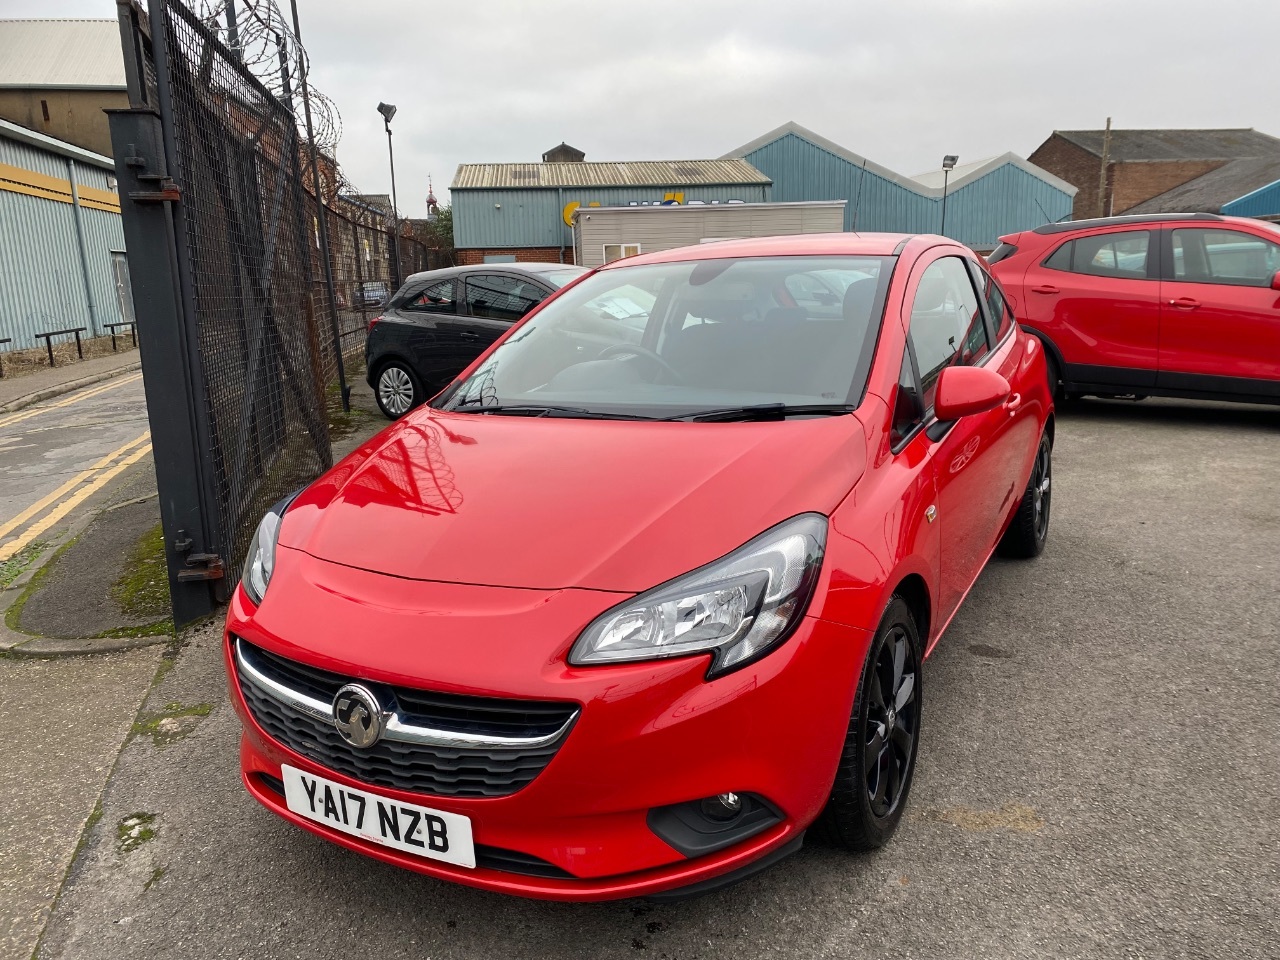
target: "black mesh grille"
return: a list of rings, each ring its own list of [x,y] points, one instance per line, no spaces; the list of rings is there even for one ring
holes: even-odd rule
[[[382,740],[366,750],[350,747],[333,726],[286,705],[241,678],[239,686],[256,721],[275,740],[318,764],[369,784],[425,794],[460,797],[493,797],[509,795],[527,785],[541,772],[563,743],[564,736],[543,748],[447,748]],[[519,701],[440,694],[371,684],[382,695],[393,694],[406,722],[452,731],[505,736],[546,736],[561,728],[576,713],[575,704]],[[237,641],[254,667],[275,681],[320,700],[330,700],[340,687],[352,679],[270,654],[243,641]]]

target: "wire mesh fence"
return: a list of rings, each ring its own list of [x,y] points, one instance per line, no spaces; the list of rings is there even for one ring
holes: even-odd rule
[[[172,203],[170,240],[177,266],[167,280],[191,346],[157,360],[143,352],[144,373],[150,376],[164,363],[181,363],[192,410],[150,410],[155,435],[157,417],[188,416],[203,449],[194,465],[205,515],[213,512],[206,538],[224,563],[226,584],[233,584],[256,523],[269,507],[332,465],[327,410],[338,399],[339,356],[358,377],[368,325],[403,278],[429,266],[426,247],[405,234],[396,246],[392,212],[339,192],[342,176],[331,156],[341,122],[331,101],[317,93],[306,101],[318,120],[318,158],[300,131],[303,112],[297,82],[305,73],[305,57],[271,0],[150,0],[150,10],[133,0],[121,13],[131,107],[158,111],[164,136],[161,163],[171,179],[147,175],[160,189],[145,201]],[[140,325],[163,322],[154,287],[134,278]],[[121,206],[139,229],[147,215],[131,202]],[[153,220],[146,238],[164,242]],[[330,297],[326,266],[331,267],[334,294]]]
[[[301,144],[292,112],[233,57],[189,9],[173,0],[152,0],[164,3],[168,30],[168,81],[178,158],[176,173],[181,191],[191,269],[190,282],[212,435],[219,510],[229,556],[241,557],[261,513],[296,486],[321,473],[331,462],[324,398],[326,369],[313,289],[313,259],[308,250],[310,220],[300,176]]]

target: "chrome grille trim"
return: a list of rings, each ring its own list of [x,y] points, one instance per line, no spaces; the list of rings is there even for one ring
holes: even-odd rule
[[[517,737],[477,734],[431,728],[408,723],[398,711],[391,711],[387,717],[382,739],[414,745],[455,749],[511,749],[536,750],[552,746],[562,739],[576,720],[580,711],[575,707],[563,724],[554,733],[536,737]],[[336,727],[331,705],[280,683],[256,667],[242,640],[235,638],[236,664],[241,677],[268,697],[319,722]]]

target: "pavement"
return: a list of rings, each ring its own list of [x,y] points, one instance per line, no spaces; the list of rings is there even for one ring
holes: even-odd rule
[[[122,372],[139,369],[140,363],[137,347],[126,349],[122,346],[119,352],[40,370],[15,377],[7,368],[6,376],[0,379],[0,414],[9,413],[65,393],[74,388],[88,386],[113,378]]]
[[[56,697],[66,679],[29,674],[21,690],[50,686],[53,706],[0,692],[4,730],[34,729],[37,742],[62,736],[29,719],[36,710],[103,738],[145,693],[142,709],[102,791],[101,814],[86,830],[39,943],[40,958],[333,957],[357,953],[386,958],[855,957],[970,958],[1272,958],[1280,941],[1280,688],[1280,410],[1153,400],[1142,403],[1084,401],[1059,414],[1051,542],[1035,562],[992,562],[925,668],[920,766],[906,818],[895,841],[877,854],[856,858],[816,844],[735,888],[678,904],[554,905],[478,892],[380,865],[298,830],[263,810],[244,793],[237,771],[238,722],[228,703],[217,622],[190,631],[162,662],[157,648],[116,657],[153,657],[160,670],[104,680],[109,658],[60,661],[55,666],[89,664],[82,707]],[[5,845],[39,842],[46,790],[78,801],[68,820],[57,819],[48,868],[32,867],[26,851],[5,851],[4,873],[19,869],[24,898],[5,956],[27,959],[51,881],[74,852],[71,838],[100,781],[108,743],[82,783],[73,771],[21,773],[3,797],[12,824]],[[42,661],[0,661],[0,685],[15,683],[13,671],[46,669]],[[95,701],[109,686],[116,724],[92,722]]]
[[[145,401],[135,351],[132,357],[108,357],[0,382],[0,429],[0,727],[5,735],[5,775],[0,782],[0,960],[31,957],[56,897],[74,862],[86,824],[97,822],[99,799],[125,742],[134,737],[164,738],[203,718],[201,704],[189,710],[159,703],[160,717],[138,711],[152,684],[164,676],[186,640],[156,628],[163,615],[131,616],[115,597],[117,581],[129,570],[139,543],[159,522]],[[385,425],[363,381],[354,387],[355,414],[342,419],[342,437],[334,442],[337,456]],[[140,838],[152,829],[142,823],[132,827]]]

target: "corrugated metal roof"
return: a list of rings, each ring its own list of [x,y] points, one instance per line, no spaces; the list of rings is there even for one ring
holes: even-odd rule
[[[1249,128],[1245,129],[1137,130],[1112,130],[1109,157],[1112,162],[1175,160],[1223,160],[1269,156],[1280,156],[1280,139]],[[1102,130],[1084,131],[1054,131],[1057,135],[1098,156],[1102,153],[1104,134]]]
[[[81,148],[61,140],[39,133],[0,118],[0,139],[8,139],[28,144],[37,148],[85,162],[114,172],[114,161],[110,158]]]
[[[0,87],[125,89],[125,77],[118,22],[114,19],[68,19],[64,20],[0,20]]]
[[[640,161],[613,162],[460,164],[450,189],[502,189],[530,187],[563,187],[656,186],[666,187],[699,185],[770,184],[771,180],[746,161],[739,159],[714,160]]]
[[[1280,155],[1270,157],[1242,159],[1229,162],[1210,172],[1125,210],[1125,214],[1200,212],[1218,213],[1223,205],[1240,198],[1280,179]]]

